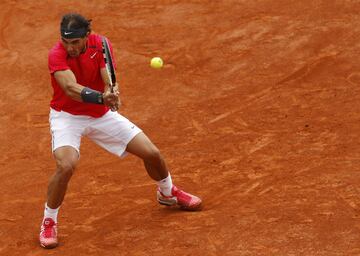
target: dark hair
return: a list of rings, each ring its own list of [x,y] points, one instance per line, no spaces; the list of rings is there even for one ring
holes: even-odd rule
[[[86,30],[86,32],[91,32],[91,19],[87,19],[81,15],[76,13],[68,13],[63,16],[60,25],[60,30],[77,30],[81,29],[82,30]]]

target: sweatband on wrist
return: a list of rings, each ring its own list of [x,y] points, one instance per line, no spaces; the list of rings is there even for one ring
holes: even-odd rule
[[[103,104],[103,96],[101,92],[91,89],[87,87],[83,87],[85,88],[81,91],[81,97],[83,101],[83,102],[90,103],[99,104]]]

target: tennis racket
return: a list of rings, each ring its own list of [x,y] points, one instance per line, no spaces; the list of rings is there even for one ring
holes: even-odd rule
[[[113,94],[113,88],[115,85],[116,81],[115,68],[114,70],[113,60],[110,49],[108,41],[106,37],[102,37],[102,41],[103,55],[107,72],[110,83],[110,89]]]

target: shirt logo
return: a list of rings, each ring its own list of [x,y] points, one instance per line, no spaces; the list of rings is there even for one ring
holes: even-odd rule
[[[94,54],[89,57],[92,59],[93,59],[97,53],[96,51]]]
[[[64,32],[65,35],[68,35],[74,33],[72,32]]]

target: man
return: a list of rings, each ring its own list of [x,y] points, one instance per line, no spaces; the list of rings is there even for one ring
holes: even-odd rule
[[[102,37],[91,33],[90,21],[78,14],[67,14],[62,17],[60,26],[61,40],[50,50],[48,62],[54,94],[50,104],[50,126],[52,137],[52,149],[56,164],[56,170],[49,182],[44,214],[39,238],[41,246],[47,248],[53,248],[57,246],[57,214],[66,192],[68,182],[73,174],[79,159],[81,137],[86,136],[108,151],[120,157],[128,152],[141,158],[149,175],[158,184],[157,199],[159,203],[170,206],[177,205],[186,210],[199,210],[201,205],[201,199],[185,192],[173,185],[171,177],[165,162],[159,151],[144,133],[139,128],[117,112],[120,105],[118,86],[111,92],[102,53]],[[111,42],[109,48],[112,52]]]

